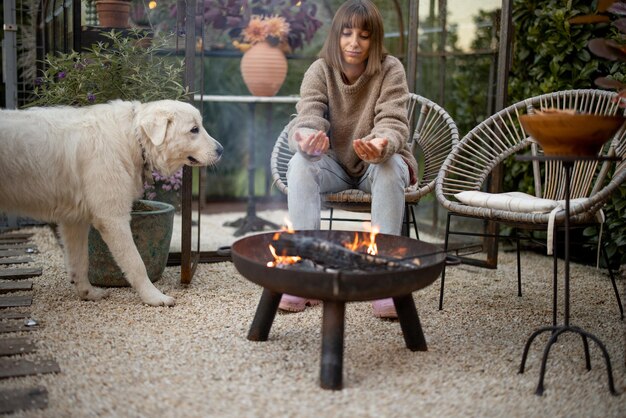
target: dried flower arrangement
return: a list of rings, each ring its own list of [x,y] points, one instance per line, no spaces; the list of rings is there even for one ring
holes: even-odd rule
[[[252,46],[258,43],[266,41],[271,45],[279,47],[285,52],[290,52],[290,48],[287,41],[290,28],[284,17],[279,16],[252,16],[248,23],[247,27],[243,29],[242,33],[243,39],[243,43],[235,39],[232,44],[244,53]]]

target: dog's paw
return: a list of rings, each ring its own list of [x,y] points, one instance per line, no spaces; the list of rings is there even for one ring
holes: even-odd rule
[[[152,292],[148,295],[143,294],[141,297],[143,302],[144,303],[151,306],[175,306],[175,299],[160,292],[156,291],[157,292]]]
[[[77,289],[78,293],[81,300],[93,301],[97,301],[102,299],[108,297],[109,293],[107,290],[91,286],[91,287],[83,289]]]

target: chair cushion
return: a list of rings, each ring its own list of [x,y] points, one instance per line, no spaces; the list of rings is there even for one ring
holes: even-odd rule
[[[544,213],[549,212],[560,205],[557,200],[539,198],[522,192],[511,192],[495,194],[478,191],[465,191],[454,195],[460,202],[470,206],[527,213],[535,212]]]

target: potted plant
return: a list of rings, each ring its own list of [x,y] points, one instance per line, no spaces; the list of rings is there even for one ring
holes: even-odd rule
[[[181,100],[189,93],[182,85],[183,65],[182,59],[167,57],[163,52],[169,41],[168,37],[153,38],[144,31],[134,29],[125,34],[114,30],[103,33],[105,40],[94,45],[85,52],[50,54],[45,58],[41,76],[35,79],[34,99],[30,105],[61,105],[82,106],[107,102],[116,99],[145,102],[164,99]],[[158,198],[156,191],[178,194],[181,186],[180,174],[175,174],[171,177],[164,177],[152,171],[152,181],[145,184],[144,199],[135,203],[131,215],[131,227],[135,242],[145,264],[151,281],[155,281],[161,276],[166,264],[173,228],[174,208],[171,204],[149,200]],[[128,285],[122,274],[96,230],[92,228],[89,237],[89,279],[92,284],[108,286],[123,286]]]
[[[97,0],[95,3],[96,12],[100,26],[111,28],[125,28],[129,27],[129,21],[131,4],[131,0]]]

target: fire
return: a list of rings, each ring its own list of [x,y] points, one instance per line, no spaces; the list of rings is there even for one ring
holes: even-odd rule
[[[344,242],[343,246],[348,249],[355,252],[365,252],[371,255],[378,255],[378,250],[376,242],[376,236],[380,230],[376,225],[368,229],[366,224],[367,231],[362,233],[355,233],[354,238],[352,242]],[[301,261],[301,257],[297,256],[290,256],[278,255],[275,248],[269,243],[269,249],[275,260],[267,262],[267,267],[277,267],[283,265],[295,264]],[[277,240],[283,232],[292,234],[295,232],[292,228],[291,223],[287,220],[285,220],[286,226],[282,226],[281,231],[275,233],[272,240]]]
[[[275,260],[267,263],[267,267],[276,267],[281,265],[285,265],[298,263],[302,258],[298,256],[288,256],[278,255],[274,247],[269,243],[269,249],[271,253]],[[284,220],[286,225],[282,227],[280,232],[276,232],[273,236],[272,240],[277,240],[281,233],[289,233],[293,234],[295,231],[293,230],[291,222],[287,219]]]
[[[367,254],[373,255],[377,255],[378,251],[376,242],[376,236],[379,232],[379,228],[376,226],[372,226],[369,231],[360,236],[359,233],[355,233],[354,240],[350,243],[344,243],[344,247],[356,252],[362,251],[364,248]]]

